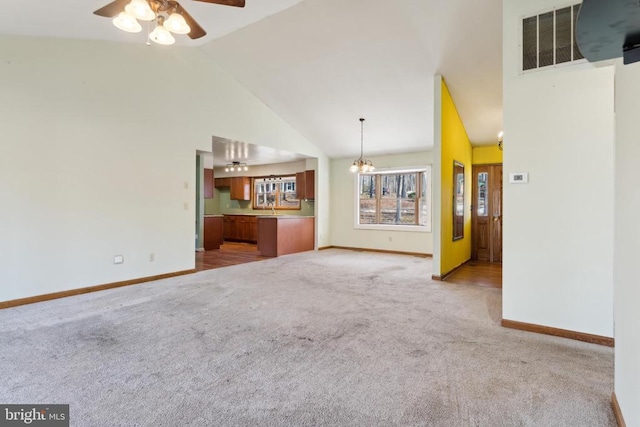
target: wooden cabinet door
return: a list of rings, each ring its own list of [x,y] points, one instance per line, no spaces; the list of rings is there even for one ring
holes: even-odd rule
[[[311,200],[315,200],[315,170],[306,170],[305,173],[305,199]]]
[[[203,178],[204,182],[203,188],[204,198],[206,199],[210,199],[214,197],[214,173],[213,169],[204,169],[204,174]]]
[[[224,240],[232,240],[233,238],[233,234],[234,222],[231,217],[227,216],[224,216],[223,227],[223,234]]]
[[[298,172],[300,173],[296,173],[296,187],[297,197],[300,201],[306,199],[306,193],[305,172]]]
[[[230,178],[214,178],[214,184],[215,188],[219,188],[230,187]]]
[[[307,171],[296,173],[296,184],[297,198],[301,200],[314,200],[315,196],[315,170],[308,170]]]
[[[204,250],[210,250],[219,249],[223,241],[223,218],[219,217],[204,217]]]
[[[246,201],[251,200],[251,187],[250,182],[251,182],[249,177],[231,177],[230,180],[230,200],[244,200]]]

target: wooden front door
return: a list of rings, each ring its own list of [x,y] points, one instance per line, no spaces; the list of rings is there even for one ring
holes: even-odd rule
[[[472,214],[472,259],[477,261],[502,262],[502,165],[473,165],[473,191]]]

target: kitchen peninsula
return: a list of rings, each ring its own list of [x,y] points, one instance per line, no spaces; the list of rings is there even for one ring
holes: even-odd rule
[[[258,248],[261,255],[269,257],[276,257],[282,255],[312,250],[314,249],[314,232],[315,218],[311,217],[287,215],[258,216]]]

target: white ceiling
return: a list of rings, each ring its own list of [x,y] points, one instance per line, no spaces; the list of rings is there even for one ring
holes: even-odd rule
[[[365,118],[364,134],[365,156],[427,149],[433,146],[433,75],[442,74],[446,80],[473,145],[494,144],[502,125],[502,0],[430,0],[247,0],[245,9],[183,0],[181,4],[209,34],[195,42],[184,36],[177,36],[178,44],[199,47],[287,122],[331,157],[358,157],[360,148],[360,116]],[[110,0],[62,0],[39,2],[37,7],[25,0],[0,0],[4,18],[0,24],[0,33],[67,38],[114,40],[124,42],[145,43],[145,34],[130,34],[117,30],[108,19],[92,15],[93,11],[107,4]]]
[[[310,158],[307,156],[273,148],[219,137],[214,137],[212,141],[212,153],[202,153],[205,160],[205,166],[207,168],[224,166],[234,161],[238,161],[250,165],[262,165],[292,162]]]

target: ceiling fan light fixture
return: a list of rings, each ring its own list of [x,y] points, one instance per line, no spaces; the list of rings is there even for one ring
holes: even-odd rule
[[[142,27],[134,17],[130,15],[125,12],[120,12],[118,16],[112,20],[113,24],[118,28],[123,31],[133,33],[137,33],[141,31]]]
[[[149,4],[146,0],[132,0],[125,8],[125,12],[131,16],[137,19],[145,21],[151,21],[155,19],[156,15],[151,8]]]
[[[149,39],[154,42],[163,45],[172,45],[175,43],[175,39],[172,35],[167,29],[162,26],[158,25],[149,35]]]
[[[189,26],[182,15],[174,12],[170,15],[168,19],[163,22],[163,27],[172,32],[178,34],[187,34],[192,30]]]

